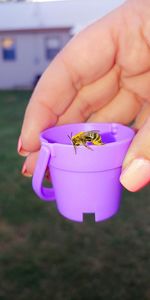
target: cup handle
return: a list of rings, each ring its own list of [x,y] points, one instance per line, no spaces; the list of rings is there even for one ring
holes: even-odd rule
[[[54,190],[53,188],[47,188],[42,185],[46,169],[51,156],[50,149],[47,145],[44,145],[42,144],[39,155],[35,170],[33,175],[32,184],[33,189],[38,196],[43,200],[47,201],[51,201],[55,199],[55,195]]]

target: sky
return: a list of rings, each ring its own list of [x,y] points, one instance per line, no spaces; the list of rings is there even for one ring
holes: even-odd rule
[[[75,28],[75,33],[76,33],[89,24],[102,17],[123,3],[124,0],[77,0],[53,1],[43,2],[43,4],[33,2],[29,1],[20,1],[22,2],[19,6],[18,2],[10,1],[0,5],[0,29],[3,30],[10,29],[33,28],[46,27],[46,28],[53,27],[68,27]]]
[[[8,2],[12,3],[13,2],[45,2],[60,1],[70,1],[68,0],[0,0],[0,3]],[[80,0],[75,0],[78,1]]]

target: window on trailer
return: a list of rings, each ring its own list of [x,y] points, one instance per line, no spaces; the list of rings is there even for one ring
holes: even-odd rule
[[[3,39],[2,42],[2,54],[3,60],[8,61],[14,61],[16,58],[16,50],[15,43],[14,39],[10,38],[11,37],[7,37]]]
[[[61,42],[59,37],[50,37],[46,38],[46,59],[51,60],[56,56],[61,49]]]

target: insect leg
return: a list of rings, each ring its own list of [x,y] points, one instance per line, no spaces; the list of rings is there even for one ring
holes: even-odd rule
[[[92,151],[94,150],[85,143],[87,142],[84,143],[83,141],[83,146],[84,146],[90,150]]]
[[[75,145],[73,144],[75,152],[75,154],[77,154],[77,150]]]
[[[70,140],[71,140],[71,137],[68,135],[67,135]]]

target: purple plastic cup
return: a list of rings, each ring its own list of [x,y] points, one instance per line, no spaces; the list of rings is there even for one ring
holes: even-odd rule
[[[33,188],[36,194],[43,200],[50,201],[55,199],[58,210],[63,216],[71,220],[82,222],[84,214],[95,214],[95,222],[101,221],[111,217],[118,212],[120,206],[122,187],[119,180],[123,161],[128,148],[134,136],[134,132],[131,128],[115,123],[81,123],[77,124],[69,124],[50,128],[41,133],[40,137],[41,143],[41,149],[33,177]],[[68,137],[72,134],[74,135],[82,131],[90,131],[99,129],[104,145],[100,146],[89,145],[92,151],[84,146],[78,146],[75,150]],[[53,188],[48,188],[43,186],[43,180],[47,166],[50,172]]]

